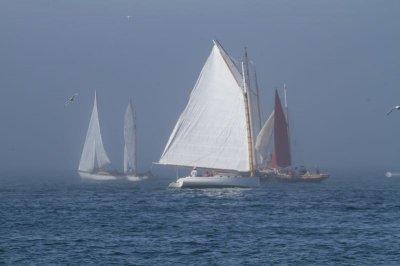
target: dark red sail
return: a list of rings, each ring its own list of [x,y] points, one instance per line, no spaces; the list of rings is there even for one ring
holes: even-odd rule
[[[290,145],[289,138],[288,125],[285,113],[284,113],[280,99],[277,90],[275,92],[275,98],[274,121],[274,150],[272,163],[272,167],[279,167],[283,168],[291,165]]]

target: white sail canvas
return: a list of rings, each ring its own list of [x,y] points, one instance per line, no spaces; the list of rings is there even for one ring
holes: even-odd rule
[[[88,173],[94,172],[109,165],[110,161],[105,151],[102,140],[99,121],[98,115],[97,104],[97,97],[95,92],[94,104],[84,145],[79,166],[79,171],[90,172]]]
[[[241,76],[231,60],[216,41],[212,50],[199,76],[186,107],[178,120],[161,157],[159,163],[186,166],[194,166],[207,168],[242,171],[250,171],[247,123],[246,122],[244,93],[242,87]]]
[[[129,103],[126,110],[124,120],[124,139],[125,143],[124,150],[124,174],[136,174],[136,137],[135,116],[134,111],[131,103]]]
[[[258,154],[262,157],[263,161],[264,161],[268,158],[271,146],[272,146],[273,139],[274,123],[274,111],[273,111],[258,134],[255,145],[255,148]]]

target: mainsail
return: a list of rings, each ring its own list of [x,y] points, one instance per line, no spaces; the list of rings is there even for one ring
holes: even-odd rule
[[[247,126],[248,122],[246,116],[246,93],[243,88],[243,78],[229,57],[218,43],[214,42],[213,48],[205,64],[191,93],[188,104],[180,116],[161,157],[159,163],[182,166],[194,166],[206,168],[241,171],[246,172],[251,170],[250,161],[251,146],[249,149],[249,134]]]
[[[288,128],[287,117],[284,112],[282,106],[279,96],[277,91],[275,91],[275,98],[274,121],[274,151],[272,161],[272,167],[276,168],[280,167],[283,168],[291,166],[291,160],[290,145]]]
[[[82,171],[91,173],[96,171],[110,164],[110,161],[104,149],[101,135],[98,115],[97,104],[97,97],[95,92],[94,104],[84,145],[79,166],[79,171]]]
[[[124,150],[124,173],[129,174],[136,174],[136,133],[135,116],[133,108],[130,101],[125,112],[124,123],[124,139],[125,143]]]

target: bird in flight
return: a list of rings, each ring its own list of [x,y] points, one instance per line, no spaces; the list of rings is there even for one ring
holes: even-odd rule
[[[65,103],[65,106],[67,106],[75,101],[75,100],[78,95],[78,93],[74,93],[71,97],[69,97]]]
[[[392,108],[387,114],[388,116],[392,111],[396,110],[400,110],[400,106],[396,106]]]

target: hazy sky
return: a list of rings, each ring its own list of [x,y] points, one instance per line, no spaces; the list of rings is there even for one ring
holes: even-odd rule
[[[61,171],[77,169],[87,129],[93,102],[94,90],[98,93],[100,119],[105,147],[114,165],[121,169],[123,153],[123,118],[128,99],[132,98],[137,114],[139,168],[143,171],[153,167],[151,163],[158,160],[179,115],[185,106],[198,75],[212,47],[212,39],[218,39],[231,56],[240,60],[246,45],[251,59],[256,62],[265,118],[272,108],[274,88],[287,84],[294,158],[295,163],[324,168],[378,168],[400,170],[400,111],[386,117],[386,113],[393,105],[400,105],[400,0],[291,1],[287,0],[203,0],[199,1],[181,0],[115,0],[111,1],[101,0],[1,0],[0,5],[0,169],[5,173],[35,171]],[[65,99],[76,92],[80,93],[77,101],[68,107],[64,106]]]

